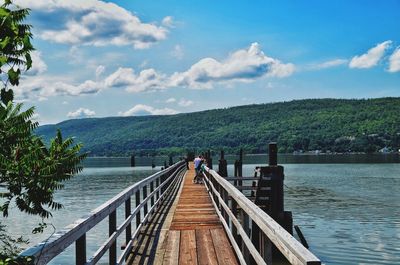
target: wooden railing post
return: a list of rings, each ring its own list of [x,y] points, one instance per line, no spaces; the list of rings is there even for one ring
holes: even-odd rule
[[[135,205],[137,208],[140,204],[140,190],[138,190],[135,194]],[[136,230],[137,228],[140,224],[141,220],[141,213],[140,215],[141,210],[139,210],[136,215]]]
[[[154,190],[154,184],[153,180],[150,184],[150,192],[151,194]],[[151,208],[154,204],[154,194],[151,198]]]
[[[147,185],[145,185],[142,190],[143,192],[143,201],[147,196]],[[148,212],[148,202],[146,202],[143,207],[144,211],[144,216],[146,216]]]
[[[156,199],[157,201],[160,197],[160,192],[161,191],[157,190],[156,195]],[[156,181],[156,187],[158,188],[160,184],[160,178],[157,178]]]
[[[241,211],[242,226],[245,232],[248,236],[249,237],[251,236],[249,224],[249,216],[243,211]],[[242,251],[244,259],[246,261],[246,265],[250,263],[250,254],[248,249],[242,240]]]
[[[240,235],[238,235],[237,228],[235,225],[233,225],[231,230],[236,242],[239,245],[237,246],[241,246],[241,242]],[[238,218],[238,212],[237,203],[234,199],[230,200],[232,201],[231,207],[233,215],[237,218]]]
[[[86,233],[85,233],[75,242],[76,256],[76,265],[81,265],[85,264],[87,259],[86,256]]]
[[[131,197],[129,197],[125,202],[125,219],[127,219],[131,214]],[[131,240],[132,236],[132,226],[130,222],[126,228],[125,232],[126,236],[126,245],[128,245],[128,242]]]
[[[117,217],[116,210],[114,210],[109,216],[109,236],[110,236],[116,231],[117,223]],[[116,264],[117,260],[117,246],[116,241],[110,246],[109,253],[109,264]]]
[[[263,258],[266,263],[268,264],[272,264],[272,243],[267,236],[266,237],[262,231],[261,230],[259,235],[260,243],[260,254]]]
[[[227,171],[227,162],[224,157],[224,152],[222,149],[221,152],[219,163],[219,167],[218,171],[219,175],[220,175],[225,178],[228,176]]]

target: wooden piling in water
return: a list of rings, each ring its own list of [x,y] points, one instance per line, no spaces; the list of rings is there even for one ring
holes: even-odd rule
[[[218,172],[222,177],[226,178],[228,176],[227,171],[227,162],[224,157],[224,152],[222,149],[221,151],[219,163],[219,167]]]
[[[135,155],[133,155],[135,154],[131,155],[130,161],[131,167],[135,167]]]
[[[211,153],[211,152],[209,149],[206,154],[207,167],[208,166],[211,170],[213,167]]]

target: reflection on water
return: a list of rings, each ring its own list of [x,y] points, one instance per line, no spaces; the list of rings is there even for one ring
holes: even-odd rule
[[[317,255],[324,263],[333,265],[342,264],[400,264],[400,192],[400,164],[378,164],[284,164],[285,170],[285,209],[293,212],[294,223],[300,226],[310,246],[311,251]],[[103,203],[114,196],[128,186],[160,169],[159,167],[153,170],[148,167],[131,168],[127,167],[98,168],[87,168],[79,175],[68,182],[63,190],[58,192],[56,198],[64,204],[65,209],[55,212],[55,216],[50,221],[59,230]],[[32,229],[40,220],[21,214],[14,209],[5,223],[12,224],[9,228],[13,234],[31,236],[32,245],[44,239],[50,234],[51,229],[47,230],[45,234],[33,237],[30,233]],[[95,251],[108,235],[108,224],[106,220],[87,235],[88,247],[88,256]],[[71,246],[64,254],[56,258],[51,264],[70,264],[74,262],[74,246]],[[267,157],[258,158],[246,161],[253,164],[244,166],[244,175],[249,176],[253,175],[254,164],[261,165]],[[122,219],[123,212],[118,212],[118,225]],[[233,175],[233,167],[229,166],[228,171]],[[119,246],[122,242],[123,238],[117,242]]]
[[[285,209],[293,212],[294,223],[300,226],[310,246],[310,250],[314,253],[326,264],[400,264],[400,192],[400,164],[285,164]],[[253,175],[254,165],[244,165],[244,175]]]

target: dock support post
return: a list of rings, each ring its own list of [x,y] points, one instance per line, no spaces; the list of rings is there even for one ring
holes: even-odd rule
[[[219,163],[219,167],[218,171],[219,175],[220,175],[225,178],[228,176],[227,171],[227,162],[224,157],[224,152],[222,149],[221,152]]]
[[[209,149],[207,152],[207,165],[211,170],[213,167],[211,153],[211,152]]]
[[[241,147],[239,154],[239,160],[236,160],[234,164],[234,176],[239,178],[243,177],[242,171],[243,161],[243,150]],[[239,181],[235,180],[234,182],[234,186],[238,186],[236,185],[242,186],[242,182],[240,179]]]
[[[284,173],[284,168],[277,163],[277,155],[278,149],[276,143],[270,143],[269,146],[268,166],[264,167],[260,167],[260,177],[257,188],[255,203],[257,205],[290,233],[293,235],[292,220],[291,212],[287,211],[284,211],[284,193],[283,189]],[[275,246],[266,238],[264,240],[255,230],[252,234],[255,240],[259,240],[259,247],[265,249],[263,250],[266,254],[265,258],[269,260],[273,257],[277,257],[282,256]],[[271,255],[267,253],[273,253]]]
[[[135,167],[135,155],[133,154],[130,159],[130,161],[131,167]]]

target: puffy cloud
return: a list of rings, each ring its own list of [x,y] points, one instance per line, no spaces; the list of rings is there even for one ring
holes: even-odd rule
[[[389,58],[389,66],[388,71],[393,73],[395,72],[399,72],[400,70],[400,47],[397,47],[395,51],[393,53]]]
[[[27,71],[26,74],[29,75],[36,75],[41,74],[47,71],[47,65],[43,60],[41,57],[41,52],[39,51],[33,51],[32,53],[31,51],[32,64],[32,68]]]
[[[146,105],[142,104],[137,104],[139,105],[136,105],[132,108],[124,112],[117,113],[121,116],[134,116],[153,115],[170,115],[179,113],[175,110],[167,108],[157,109],[151,106]]]
[[[60,95],[76,96],[86,94],[92,94],[96,93],[105,88],[103,82],[96,82],[91,80],[87,80],[79,84],[70,84],[68,78],[64,77],[56,76],[30,76],[23,79],[20,85],[14,88],[13,88],[16,95],[16,98],[21,99],[35,98],[41,100],[47,99],[48,97]]]
[[[167,36],[168,30],[164,27],[149,23],[144,23],[135,15],[114,3],[97,0],[87,0],[83,1],[79,0],[17,0],[16,4],[30,8],[34,11],[31,17],[35,20],[35,24],[39,30],[39,35],[42,39],[58,43],[74,45],[93,45],[97,46],[112,45],[122,46],[123,45],[131,45],[135,48],[140,49],[147,48],[153,44],[165,39]],[[162,21],[166,25],[172,23],[172,17],[167,17]]]
[[[193,88],[212,88],[212,82],[241,81],[247,82],[264,76],[275,77],[285,77],[290,75],[295,71],[295,67],[292,63],[284,64],[278,60],[267,56],[261,51],[259,43],[252,43],[248,49],[242,49],[237,51],[232,54],[225,60],[221,62],[211,58],[205,58],[194,64],[186,72],[174,73],[171,77],[171,86],[187,86]]]
[[[358,56],[354,56],[351,60],[349,64],[350,69],[351,68],[370,68],[377,65],[379,61],[384,55],[385,51],[389,48],[392,41],[388,40],[388,41],[383,42],[368,50],[367,53]]]
[[[18,94],[20,98],[24,99],[28,98],[29,94],[34,94],[38,97],[46,98],[51,96],[62,95],[76,96],[84,94],[93,94],[105,89],[116,88],[123,88],[130,93],[151,92],[163,90],[173,87],[188,87],[194,89],[212,88],[217,83],[231,84],[233,82],[250,82],[262,77],[285,77],[291,75],[295,70],[294,64],[285,64],[276,59],[270,58],[263,53],[257,43],[253,43],[248,49],[239,50],[230,55],[227,59],[220,62],[212,58],[205,58],[192,65],[187,71],[181,72],[176,72],[169,76],[159,72],[152,68],[144,69],[137,73],[131,68],[120,67],[114,72],[103,78],[99,78],[105,71],[104,65],[99,65],[96,70],[96,79],[73,84],[68,76],[63,77],[57,76],[48,76],[44,75],[27,77],[17,89]],[[194,103],[189,100],[181,100],[178,104],[185,107]]]
[[[176,102],[176,99],[172,97],[173,98],[169,98],[164,102],[168,103],[172,103]]]
[[[85,108],[80,108],[75,111],[71,112],[70,111],[67,115],[68,118],[82,118],[91,117],[95,115],[95,112],[89,109]]]
[[[145,92],[161,90],[166,88],[166,75],[157,72],[151,68],[143,70],[138,74],[135,74],[133,68],[119,68],[119,69],[107,77],[104,82],[106,87],[125,87],[128,92],[136,93],[139,92]]]
[[[192,105],[193,103],[193,101],[184,99],[183,97],[178,103],[178,105],[184,107],[188,107]]]

